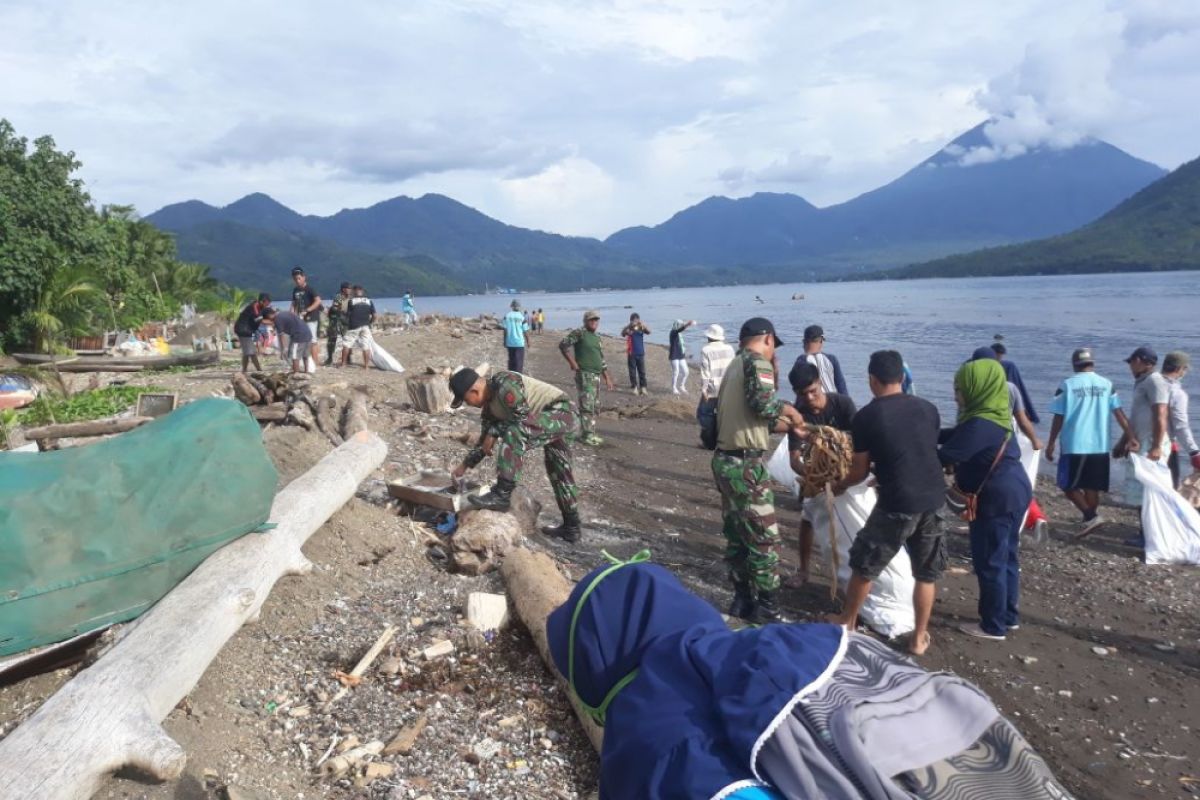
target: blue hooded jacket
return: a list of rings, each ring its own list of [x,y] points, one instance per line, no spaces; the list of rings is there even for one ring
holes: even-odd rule
[[[764,786],[752,768],[759,749],[795,702],[821,685],[839,662],[847,639],[843,628],[831,625],[774,625],[732,632],[714,607],[687,591],[669,571],[649,563],[629,563],[617,568],[599,567],[578,583],[568,600],[547,619],[548,638],[555,663],[585,704],[598,708],[616,685],[636,670],[636,674],[611,700],[606,711],[600,785],[603,800],[728,798],[751,787]],[[570,655],[572,619],[581,600],[575,630],[573,675]],[[612,570],[590,590],[591,583],[607,569]]]

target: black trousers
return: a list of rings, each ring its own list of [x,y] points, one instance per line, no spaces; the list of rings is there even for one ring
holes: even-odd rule
[[[643,354],[641,356],[629,354],[627,357],[628,367],[631,388],[647,387],[645,364],[645,358]]]
[[[507,347],[508,356],[507,367],[508,371],[523,373],[524,360],[525,356],[525,347]]]

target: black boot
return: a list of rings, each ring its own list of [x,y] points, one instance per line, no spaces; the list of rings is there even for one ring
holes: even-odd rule
[[[515,482],[502,478],[498,478],[495,484],[487,494],[472,493],[465,499],[473,508],[497,511],[508,511],[510,507],[512,494],[516,487]]]
[[[581,524],[581,520],[578,512],[572,512],[568,514],[564,514],[562,525],[553,527],[543,527],[542,532],[545,536],[560,538],[567,542],[574,543],[579,541],[582,535]]]
[[[779,609],[778,600],[778,591],[764,591],[760,590],[758,594],[758,601],[751,621],[756,624],[763,625],[775,623],[780,624],[790,624],[792,620],[784,616]]]
[[[752,619],[755,611],[756,603],[751,584],[734,582],[734,596],[728,610],[728,616],[748,620]]]

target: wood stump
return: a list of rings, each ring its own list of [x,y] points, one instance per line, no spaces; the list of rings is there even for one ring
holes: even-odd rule
[[[450,540],[449,552],[450,570],[470,575],[479,575],[496,569],[507,554],[535,529],[541,505],[525,488],[519,487],[513,493],[511,507],[508,512],[481,510],[463,512],[458,529]]]
[[[445,413],[449,408],[453,397],[446,378],[441,375],[410,377],[406,383],[409,398],[416,410],[426,413],[435,414]]]

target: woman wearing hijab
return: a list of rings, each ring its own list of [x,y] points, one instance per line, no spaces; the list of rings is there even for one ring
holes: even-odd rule
[[[972,559],[980,590],[979,607],[980,622],[961,626],[963,633],[999,642],[1019,624],[1019,575],[1018,552],[1021,525],[1032,496],[1031,484],[1020,460],[1020,451],[1012,431],[1010,402],[1005,371],[998,361],[983,358],[962,364],[955,377],[955,394],[959,412],[955,428],[943,432],[939,456],[944,464],[954,465],[955,484],[961,491],[977,495],[977,515],[969,525]]]

